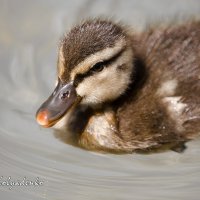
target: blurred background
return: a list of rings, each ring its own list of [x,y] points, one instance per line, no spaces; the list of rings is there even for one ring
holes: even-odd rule
[[[84,200],[122,200],[130,199],[143,200],[166,200],[170,199],[183,200],[199,200],[200,192],[199,188],[200,182],[200,157],[199,140],[188,143],[188,149],[182,154],[169,151],[164,153],[145,155],[136,154],[130,155],[117,155],[92,153],[66,144],[54,137],[52,130],[39,127],[35,120],[35,113],[38,107],[53,89],[56,76],[56,66],[58,41],[64,32],[70,29],[70,27],[86,18],[102,16],[121,21],[138,30],[144,29],[148,24],[183,21],[188,18],[200,17],[200,0],[194,0],[120,0],[75,0],[71,1],[63,0],[20,0],[16,1],[6,0],[0,0],[0,193],[1,199],[30,200],[38,200],[42,199],[55,200],[79,199]],[[6,183],[21,181],[25,179],[31,181],[40,180],[42,186],[17,186],[9,187]]]

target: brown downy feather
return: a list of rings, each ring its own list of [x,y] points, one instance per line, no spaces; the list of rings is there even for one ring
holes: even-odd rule
[[[141,45],[138,48],[138,62],[135,63],[135,67],[140,69],[144,76],[144,79],[141,84],[128,90],[127,93],[117,106],[117,116],[119,123],[119,128],[121,136],[125,141],[136,140],[142,141],[147,138],[151,141],[157,141],[158,145],[161,144],[186,141],[193,138],[196,135],[200,133],[200,22],[192,22],[187,24],[176,27],[155,30],[151,30],[141,35],[138,43]],[[176,120],[173,120],[166,108],[167,104],[162,101],[163,97],[156,94],[163,82],[168,81],[169,80],[177,80],[177,87],[172,95],[168,97],[181,97],[180,102],[186,105],[181,114],[182,117],[181,128],[176,127]]]

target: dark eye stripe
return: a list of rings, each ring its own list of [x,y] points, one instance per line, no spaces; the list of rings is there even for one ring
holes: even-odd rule
[[[75,86],[79,86],[77,85],[82,82],[85,78],[93,75],[94,73],[95,72],[91,69],[93,68],[90,69],[86,72],[83,74],[78,74],[75,76],[74,83]],[[125,48],[122,48],[118,53],[109,59],[101,62],[102,66],[103,64],[105,68],[106,67],[110,66],[110,64],[117,60],[117,58],[121,56],[121,55],[125,50]],[[96,73],[98,73],[97,71]]]
[[[95,64],[90,70],[91,72],[92,70],[94,74],[95,73],[99,72],[103,70],[105,66],[105,63],[103,62],[99,62]]]

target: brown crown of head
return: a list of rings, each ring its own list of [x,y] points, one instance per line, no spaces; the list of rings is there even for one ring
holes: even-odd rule
[[[64,59],[65,74],[64,72],[62,75],[62,80],[66,79],[70,71],[77,65],[87,57],[90,55],[102,50],[106,48],[114,46],[117,40],[127,37],[126,36],[123,29],[121,26],[110,21],[104,20],[89,20],[79,25],[74,27],[71,31],[64,36],[61,41],[60,46],[63,52],[62,52]]]

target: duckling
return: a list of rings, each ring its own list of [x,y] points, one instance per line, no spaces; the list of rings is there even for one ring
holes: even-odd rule
[[[95,19],[86,21],[76,26],[62,38],[59,47],[57,67],[58,78],[55,89],[49,98],[41,105],[36,114],[37,123],[45,127],[53,127],[69,136],[67,141],[88,150],[105,152],[128,153],[158,149],[166,146],[172,149],[180,149],[181,145],[199,135],[200,131],[200,22],[196,21],[189,22],[181,25],[158,28],[151,28],[141,33],[130,33],[126,27],[108,20]]]

